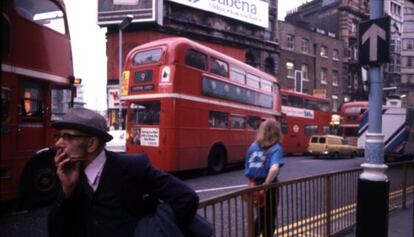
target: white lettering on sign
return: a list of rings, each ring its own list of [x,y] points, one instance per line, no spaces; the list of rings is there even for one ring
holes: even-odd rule
[[[266,28],[268,27],[269,17],[268,18],[269,8],[268,3],[260,0],[170,0],[170,1],[182,4],[191,7],[211,12],[235,19]]]
[[[159,128],[141,128],[141,135],[140,139],[141,143],[141,146],[145,146],[158,147],[159,145]]]
[[[298,108],[286,106],[282,106],[282,112],[284,113],[288,116],[305,118],[312,119],[314,119],[314,112],[313,110]]]

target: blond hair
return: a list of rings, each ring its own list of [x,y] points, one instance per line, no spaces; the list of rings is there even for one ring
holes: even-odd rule
[[[274,119],[267,119],[261,123],[257,133],[256,140],[256,141],[260,147],[264,148],[268,148],[280,142],[281,133],[280,124],[279,122]]]

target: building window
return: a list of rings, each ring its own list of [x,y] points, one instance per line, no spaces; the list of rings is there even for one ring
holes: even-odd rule
[[[336,61],[339,61],[339,51],[336,49],[334,49],[332,53],[332,59]]]
[[[302,52],[304,53],[308,53],[309,51],[309,40],[304,38],[302,38],[301,49]]]
[[[287,63],[286,61],[287,77],[290,78],[294,78],[295,74],[294,76],[294,63],[289,61]]]
[[[403,42],[403,49],[414,49],[414,39],[404,39]]]
[[[328,74],[327,76],[328,72],[326,68],[322,68],[321,71],[321,84],[327,84],[327,80]]]
[[[308,66],[306,64],[302,64],[301,67],[302,74],[303,80],[309,80],[308,75]]]
[[[405,74],[402,74],[401,77],[401,84],[407,84],[408,83],[408,79],[409,75]]]
[[[355,35],[356,33],[356,29],[357,27],[355,22],[351,22],[351,26],[350,30],[352,35]]]
[[[412,21],[406,20],[408,21],[404,21],[403,26],[403,32],[407,33],[411,33],[414,32],[414,21],[410,20]]]
[[[391,4],[390,9],[391,7],[391,13],[398,16],[401,16],[401,6],[393,2],[389,3]]]
[[[403,57],[403,66],[408,67],[412,67],[414,64],[414,57],[412,56],[405,56],[407,57]]]
[[[332,95],[332,110],[336,112],[337,112],[339,107],[339,103],[338,96],[334,95]]]
[[[265,72],[269,73],[270,74],[275,74],[275,64],[273,59],[269,57],[267,59],[266,57],[265,64]]]
[[[288,34],[287,39],[287,48],[290,50],[294,50],[294,37],[295,39],[294,35]]]
[[[326,57],[327,59],[328,55],[328,50],[326,46],[322,46],[320,52],[320,56],[322,57]]]
[[[339,84],[339,75],[338,71],[334,70],[332,73],[332,85],[334,86],[338,86]]]

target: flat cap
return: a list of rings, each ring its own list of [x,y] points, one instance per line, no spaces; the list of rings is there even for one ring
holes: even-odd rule
[[[107,131],[107,124],[105,118],[98,113],[94,111],[84,108],[71,108],[68,112],[63,118],[62,120],[52,123],[52,127],[58,129],[62,129],[66,128],[79,130],[91,135],[95,136],[101,139],[106,142],[112,140],[113,138]]]

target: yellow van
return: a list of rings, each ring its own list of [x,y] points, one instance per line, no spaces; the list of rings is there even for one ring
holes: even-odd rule
[[[310,139],[308,146],[308,152],[316,157],[323,156],[328,156],[332,158],[338,158],[342,156],[349,156],[353,158],[357,155],[357,146],[345,144],[343,137],[331,135],[313,135]]]

